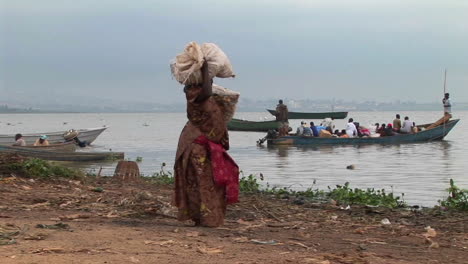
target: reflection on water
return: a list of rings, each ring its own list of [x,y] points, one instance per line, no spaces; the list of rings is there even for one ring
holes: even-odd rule
[[[468,140],[463,133],[468,127],[463,121],[468,117],[468,112],[462,112],[456,118],[462,119],[444,141],[425,143],[394,145],[353,145],[331,146],[257,146],[256,141],[266,133],[244,132],[230,132],[231,148],[229,152],[246,174],[263,174],[265,178],[264,185],[268,182],[271,186],[290,187],[297,189],[305,189],[309,187],[324,189],[350,181],[351,187],[364,188],[370,187],[391,189],[398,194],[405,193],[405,200],[412,204],[435,205],[438,199],[444,198],[449,179],[453,178],[460,187],[468,188],[468,178],[464,176],[468,170],[467,159]],[[127,159],[134,160],[142,156],[143,160],[139,165],[141,173],[148,176],[159,170],[163,162],[167,164],[167,170],[172,170],[178,138],[187,118],[184,113],[144,114],[30,114],[0,115],[0,134],[8,134],[49,131],[109,126],[93,145],[93,151],[124,151]],[[391,112],[356,112],[349,115],[364,125],[386,120],[392,121],[395,113]],[[70,165],[90,170],[96,174],[101,170],[101,175],[113,175],[117,161],[100,163],[76,163]],[[411,116],[417,123],[428,123],[440,118],[440,112],[417,112],[403,113],[399,114]],[[251,120],[258,120],[265,113],[242,113],[242,117]],[[344,128],[345,120],[336,120],[335,124],[339,128]],[[291,126],[298,126],[301,120],[291,120]],[[352,171],[345,168],[352,164],[357,168]],[[7,126],[8,121],[16,126]],[[318,120],[303,120],[309,122]],[[151,126],[141,126],[145,123]]]

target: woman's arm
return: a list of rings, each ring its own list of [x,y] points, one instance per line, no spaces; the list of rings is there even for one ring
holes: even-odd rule
[[[209,76],[208,65],[206,61],[205,61],[201,69],[203,81],[202,86],[202,91],[198,97],[197,96],[196,102],[202,102],[207,99],[212,95],[212,80]]]

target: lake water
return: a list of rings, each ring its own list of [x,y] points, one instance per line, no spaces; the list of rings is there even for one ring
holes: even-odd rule
[[[265,146],[257,146],[255,142],[266,134],[251,132],[230,132],[230,153],[239,165],[245,175],[262,173],[264,177],[264,184],[301,190],[310,187],[324,189],[350,181],[351,187],[363,188],[372,187],[392,190],[397,194],[404,193],[407,203],[428,206],[437,204],[437,200],[442,198],[446,195],[449,179],[453,178],[458,186],[468,188],[468,179],[466,175],[468,140],[463,131],[468,131],[468,125],[463,121],[468,119],[468,112],[454,113],[454,118],[461,118],[460,122],[442,142],[395,145],[335,146],[313,147],[290,147],[272,148]],[[162,163],[167,163],[166,170],[172,171],[177,143],[180,132],[186,121],[185,113],[79,113],[75,114],[64,113],[62,114],[0,114],[0,134],[39,132],[98,127],[105,125],[110,127],[93,143],[92,151],[123,151],[128,159],[135,160],[138,156],[144,159],[139,165],[141,172],[146,175],[150,175],[160,170]],[[391,123],[396,112],[350,112],[348,117],[352,117],[363,125],[377,122]],[[414,111],[416,112],[399,112],[402,117],[407,116],[418,124],[433,122],[442,116],[441,112]],[[87,170],[97,172],[102,166],[102,175],[112,175],[115,168],[116,162],[90,163],[77,165]],[[270,115],[266,113],[238,113],[235,117],[253,120],[271,119]],[[335,120],[336,127],[342,129],[345,125],[345,120]],[[295,129],[302,120],[291,120],[291,125]],[[356,170],[345,169],[350,164],[355,164]],[[304,120],[319,123],[321,120]]]

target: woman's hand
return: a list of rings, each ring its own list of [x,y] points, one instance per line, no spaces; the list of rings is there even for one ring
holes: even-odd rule
[[[205,59],[205,61],[203,64],[201,69],[203,81],[202,79],[202,91],[196,100],[198,102],[202,102],[208,98],[212,95],[212,80],[209,75],[208,64]]]

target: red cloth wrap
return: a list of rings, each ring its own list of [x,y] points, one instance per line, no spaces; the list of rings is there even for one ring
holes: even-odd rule
[[[209,140],[206,136],[202,135],[194,140],[194,144],[195,143],[206,146],[211,159],[213,175],[214,180],[217,185],[221,186],[225,186],[226,194],[226,200],[227,204],[235,203],[239,201],[238,199],[239,195],[239,170],[238,166],[225,150],[222,145]]]

